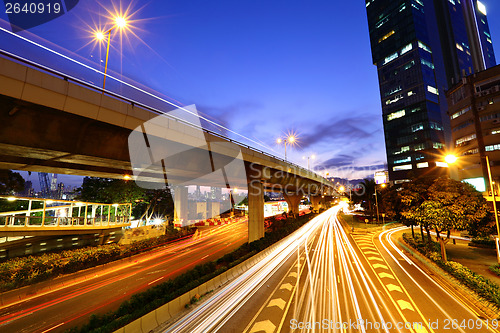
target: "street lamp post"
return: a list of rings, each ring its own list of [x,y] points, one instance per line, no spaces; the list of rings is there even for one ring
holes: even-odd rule
[[[498,245],[498,238],[500,238],[500,229],[498,215],[496,203],[496,199],[495,194],[492,177],[491,173],[491,169],[488,156],[486,156],[486,161],[488,173],[490,188],[492,195],[493,208],[494,208],[495,221],[497,229],[497,238],[496,242],[497,256],[497,261],[500,265],[500,249]]]
[[[379,220],[379,212],[378,199],[377,190],[377,186],[375,183],[375,193],[374,193],[376,200],[377,219],[377,225],[380,221]],[[383,187],[387,186],[386,185],[385,183],[380,185]]]
[[[310,170],[310,166],[309,161],[311,159],[315,159],[315,155],[310,155],[312,156],[304,156],[303,159],[306,159],[307,157],[307,169]]]
[[[103,84],[103,91],[105,88],[106,79],[107,73],[107,69],[109,54],[111,31],[116,27],[121,28],[119,29],[126,27],[127,23],[126,19],[123,17],[116,17],[115,20],[115,25],[105,32],[101,32],[99,31],[95,33],[95,38],[100,41],[104,40],[104,39],[107,34],[107,41],[106,56],[104,73]]]
[[[500,249],[498,245],[498,240],[500,237],[500,228],[497,209],[495,193],[493,183],[490,164],[488,156],[485,156],[486,163],[490,188],[491,193],[496,225],[497,229],[497,241],[496,239],[497,259],[497,260],[500,265]],[[452,155],[447,155],[445,158],[446,163],[451,164],[455,163],[456,162],[458,158],[456,156]]]
[[[287,144],[291,144],[293,145],[296,141],[296,140],[295,136],[291,135],[288,136],[288,137],[284,139],[280,138],[277,139],[277,143],[279,144],[284,143],[285,149],[285,161],[287,161]]]

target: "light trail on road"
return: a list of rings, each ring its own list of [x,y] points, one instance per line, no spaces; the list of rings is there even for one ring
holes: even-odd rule
[[[181,241],[139,256],[132,260],[114,264],[114,268],[102,273],[97,271],[95,276],[82,279],[58,288],[1,306],[0,311],[0,331],[11,332],[60,332],[87,321],[87,316],[92,313],[106,312],[117,307],[124,300],[128,299],[131,295],[163,282],[201,263],[214,260],[229,251],[245,243],[247,236],[247,228],[246,223],[234,223],[204,231],[200,237],[194,240],[190,238]]]
[[[275,328],[267,330],[263,321],[257,321],[259,313],[251,320],[244,331],[249,332],[281,330],[285,328],[284,321],[288,315],[300,319],[301,323],[321,323],[320,327],[297,327],[296,332],[368,332],[364,325],[357,325],[355,330],[347,326],[349,321],[359,323],[367,319],[379,323],[386,323],[385,318],[396,321],[394,314],[387,314],[378,304],[384,304],[384,300],[376,296],[379,291],[374,292],[365,276],[361,261],[352,247],[351,243],[336,216],[341,206],[337,206],[312,220],[302,228],[280,242],[263,258],[250,269],[190,312],[165,329],[164,332],[223,332],[228,330],[225,325],[267,282],[270,277],[276,272],[290,259],[298,256],[288,274],[295,277],[295,286],[286,306],[280,305],[280,301],[275,299],[268,302],[287,309],[278,320],[270,324]],[[388,333],[388,329],[382,328],[374,331]],[[283,284],[280,289],[291,288],[291,285]],[[295,299],[297,303],[293,308],[290,304]],[[260,312],[266,311],[266,307],[262,307]],[[323,326],[328,319],[328,327]]]
[[[292,332],[383,333],[500,332],[491,327],[477,312],[465,305],[461,299],[441,286],[416,265],[396,245],[390,237],[406,228],[397,228],[378,233],[372,232],[348,234],[336,215],[343,206],[339,205],[318,216],[303,227],[277,244],[249,270],[217,291],[196,307],[173,322],[163,324],[154,332]],[[452,323],[458,319],[473,323],[475,327],[461,327]]]

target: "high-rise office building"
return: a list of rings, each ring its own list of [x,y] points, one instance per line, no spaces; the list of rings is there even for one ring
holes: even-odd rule
[[[473,184],[480,192],[490,192],[489,175],[490,171],[494,185],[498,189],[500,174],[500,65],[465,77],[457,84],[450,88],[447,94],[449,108],[448,112],[451,120],[454,153],[459,158],[453,167],[457,178]],[[490,170],[486,161],[487,156],[489,160]]]
[[[452,85],[460,81],[463,76],[489,68],[496,64],[486,16],[486,7],[478,0],[365,0],[368,18],[373,62],[377,67],[379,80],[389,175],[391,181],[400,182],[423,175],[436,176],[446,172],[442,167],[447,166],[442,161],[443,150],[447,147],[451,147],[451,134],[445,92]]]

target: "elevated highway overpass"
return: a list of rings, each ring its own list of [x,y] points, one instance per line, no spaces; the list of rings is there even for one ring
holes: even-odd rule
[[[181,107],[176,110],[159,110],[102,89],[53,70],[3,52],[0,57],[0,137],[0,168],[8,169],[123,179],[124,176],[131,176],[139,185],[151,188],[160,188],[168,184],[175,191],[176,218],[184,220],[187,195],[186,185],[218,186],[228,188],[248,188],[249,208],[249,241],[256,240],[264,235],[264,223],[263,202],[264,191],[283,191],[292,213],[297,213],[300,200],[304,195],[310,195],[313,206],[319,207],[323,201],[336,195],[333,184],[322,176],[247,145],[235,141],[220,134],[204,129],[193,107]]]

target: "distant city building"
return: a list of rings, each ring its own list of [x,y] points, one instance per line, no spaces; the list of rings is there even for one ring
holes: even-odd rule
[[[389,176],[390,180],[399,183],[412,178],[424,175],[435,176],[447,172],[440,162],[444,149],[451,146],[451,135],[445,91],[467,74],[478,72],[495,65],[496,63],[484,5],[478,0],[365,0],[369,27],[373,63],[377,66],[381,98]]]
[[[57,199],[66,199],[66,197],[64,193],[64,183],[61,182],[57,184],[57,187],[55,197]]]
[[[378,184],[385,184],[389,182],[389,175],[387,170],[383,171],[381,171],[375,172],[374,177],[375,183]]]
[[[24,190],[23,195],[27,197],[34,197],[35,193],[34,189],[33,188],[32,181],[26,181]]]
[[[218,187],[211,187],[211,189],[209,199],[219,202],[222,201],[222,188]]]
[[[479,191],[484,192],[489,189],[487,166],[485,156],[489,157],[493,180],[498,184],[500,177],[500,65],[489,69],[463,78],[461,82],[450,89],[447,94],[453,142],[455,149],[455,153],[459,158],[456,164],[458,171],[458,178],[473,184]]]

